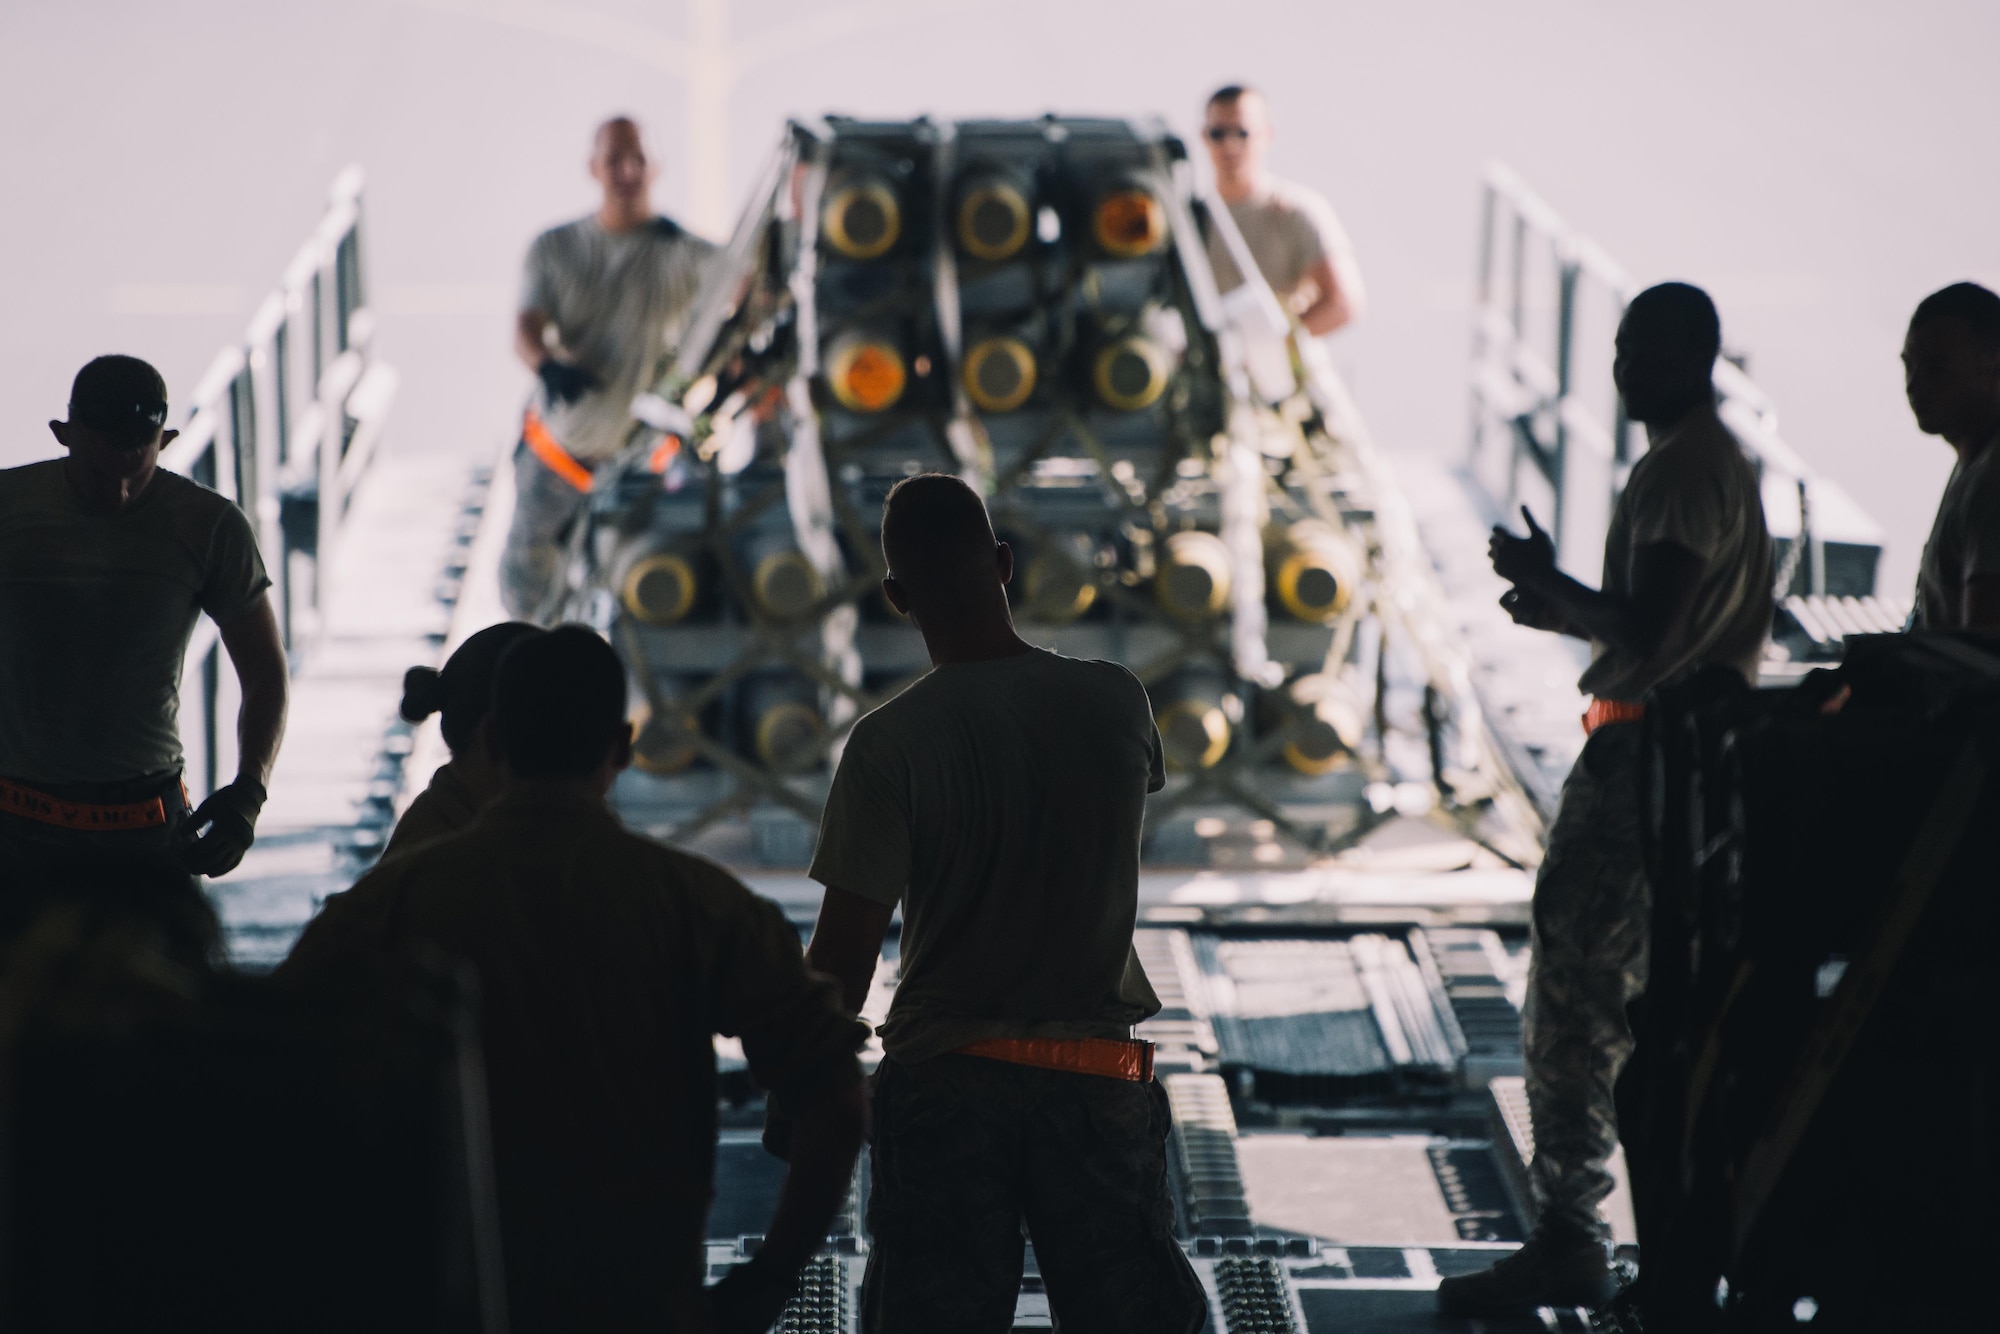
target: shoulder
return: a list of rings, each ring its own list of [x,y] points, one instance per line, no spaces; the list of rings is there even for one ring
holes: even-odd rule
[[[236,504],[218,492],[184,475],[162,469],[156,472],[149,489],[158,488],[151,504],[171,517],[175,530],[183,540],[209,538],[221,533],[254,539],[254,531],[247,516]]]
[[[584,217],[550,227],[538,234],[530,244],[529,253],[532,259],[550,260],[575,254],[585,246],[592,219]]]
[[[61,458],[54,458],[0,470],[0,505],[36,505],[48,493],[51,483],[60,483]]]
[[[1988,445],[1968,463],[1963,466],[1963,486],[1968,493],[1988,498],[2000,491],[2000,440]]]
[[[749,922],[774,914],[782,919],[782,912],[772,903],[759,895],[730,870],[705,856],[667,845],[625,829],[620,832],[634,854],[646,861],[653,876],[682,889],[700,913],[719,926]]]
[[[894,739],[923,726],[922,719],[930,714],[936,692],[935,673],[917,679],[894,697],[859,717],[852,727],[844,754],[859,752],[872,758],[884,747],[894,745]]]
[[[180,473],[161,468],[155,474],[151,485],[159,488],[158,502],[184,512],[208,515],[219,517],[230,511],[237,511],[235,505],[220,493],[201,483]]]
[[[1137,676],[1124,664],[1108,660],[1074,659],[1050,654],[1075,683],[1078,689],[1111,703],[1122,703],[1133,707],[1150,723],[1152,714],[1149,696]]]
[[[1309,223],[1319,229],[1340,229],[1339,216],[1328,199],[1318,191],[1294,181],[1274,178],[1270,184],[1268,198],[1274,209]]]
[[[1290,211],[1304,213],[1319,211],[1332,213],[1332,206],[1323,194],[1306,185],[1286,178],[1272,177],[1269,182],[1267,197],[1274,206]]]
[[[657,215],[648,226],[648,238],[667,254],[702,259],[719,251],[719,247],[705,238],[689,231],[673,219],[664,215]]]

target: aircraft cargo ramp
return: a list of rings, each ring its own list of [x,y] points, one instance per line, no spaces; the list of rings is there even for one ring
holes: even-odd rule
[[[794,126],[731,246],[733,292],[711,292],[705,318],[580,540],[566,615],[596,623],[628,655],[647,760],[614,794],[628,823],[717,854],[808,930],[819,891],[802,873],[842,725],[924,665],[914,634],[871,601],[873,554],[846,531],[913,457],[985,477],[1024,550],[1050,559],[1020,619],[1031,641],[1133,660],[1166,726],[1180,718],[1175,783],[1159,798],[1142,879],[1138,949],[1166,1008],[1147,1025],[1175,1114],[1172,1171],[1182,1236],[1222,1333],[1461,1328],[1431,1313],[1439,1277],[1485,1267],[1533,1225],[1522,1170],[1534,1144],[1518,1082],[1529,901],[1541,833],[1580,741],[1579,647],[1514,626],[1495,604],[1502,587],[1485,565],[1485,527],[1521,500],[1549,516],[1566,565],[1589,578],[1609,501],[1641,440],[1603,396],[1609,328],[1630,284],[1503,170],[1490,177],[1469,457],[1449,461],[1374,441],[1316,343],[1277,332],[1278,391],[1251,390],[1241,301],[1226,311],[1191,236],[1215,218],[1164,134],[1129,122],[973,123],[942,143],[928,123]],[[366,869],[394,817],[443,757],[434,725],[413,730],[393,717],[402,674],[500,617],[495,571],[512,505],[512,442],[496,442],[488,467],[363,456],[298,580],[294,719],[256,849],[215,891],[240,964],[275,962],[320,901]],[[863,357],[870,332],[892,324],[942,373],[999,325],[951,324],[980,301],[1006,306],[1007,258],[965,254],[993,238],[951,236],[957,174],[977,167],[1011,219],[1010,188],[1048,265],[1089,289],[1091,259],[1061,256],[1107,180],[1146,233],[1114,267],[1133,305],[1089,335],[1128,347],[1177,322],[1178,352],[1132,351],[1163,399],[1205,349],[1241,372],[1202,429],[1164,454],[1080,379],[1055,365],[1091,343],[1034,345],[1004,356],[1052,375],[1029,430],[965,400],[1009,387],[940,373],[913,407],[837,401],[825,377]],[[1835,607],[1869,598],[1879,541],[1853,503],[1812,477],[1776,436],[1771,406],[1740,371],[1717,368],[1726,413],[1762,461],[1783,586],[1802,609],[1769,666],[1780,675],[1825,650]],[[724,1131],[708,1240],[712,1276],[751,1253],[782,1172],[756,1142],[763,1107],[737,1052],[721,1044]],[[852,1330],[866,1250],[865,1175],[779,1330]],[[1311,555],[1349,598],[1297,608],[1264,583],[1263,534],[1240,527],[1244,486],[1302,535],[1336,535]],[[899,307],[863,282],[883,196],[888,188],[927,249],[898,256],[921,298]],[[799,296],[830,274],[877,303],[848,335],[837,299],[804,304],[826,327],[798,335]],[[1562,303],[1602,300],[1595,327],[1579,305],[1550,343],[1524,288],[1544,279]],[[1014,1328],[1050,1329],[1047,1295],[1030,1257]],[[369,441],[380,406],[341,407],[340,452]],[[1546,1312],[1484,1331],[1590,1328],[1584,1312]],[[1103,529],[1077,495],[1116,482],[1120,521]],[[847,240],[798,240],[845,192]],[[867,1007],[880,1019],[897,981],[894,934]],[[1113,166],[1093,177],[1051,147],[1092,143]],[[954,243],[957,291],[984,290],[956,308],[933,299]],[[631,573],[649,566],[689,581],[662,602]],[[1190,588],[1215,605],[1191,619],[1157,607]],[[345,323],[364,311],[357,258]],[[778,744],[777,716],[798,722],[797,741]],[[1621,1241],[1632,1240],[1623,1199],[1613,1201]],[[819,489],[799,503],[801,460]],[[777,575],[805,591],[784,605]]]

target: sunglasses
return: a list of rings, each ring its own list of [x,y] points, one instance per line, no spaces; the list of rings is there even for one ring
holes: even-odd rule
[[[1207,128],[1204,133],[1207,140],[1211,142],[1220,143],[1230,139],[1242,139],[1247,140],[1249,133],[1245,128],[1233,126],[1213,126]]]

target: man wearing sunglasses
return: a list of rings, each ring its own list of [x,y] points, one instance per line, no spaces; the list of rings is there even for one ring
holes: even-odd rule
[[[284,726],[288,696],[287,662],[252,526],[242,510],[215,491],[158,467],[161,451],[178,433],[163,428],[168,409],[164,382],[152,365],[131,356],[104,356],[90,362],[75,376],[66,420],[49,423],[68,456],[0,472],[0,936],[22,927],[48,894],[86,892],[95,903],[124,898],[164,930],[169,950],[203,956],[215,945],[214,918],[191,876],[226,874],[250,847]],[[237,775],[189,814],[182,779],[177,697],[184,656],[200,614],[213,618],[241,686]]]
[[[1273,134],[1267,103],[1258,89],[1232,84],[1215,92],[1206,105],[1203,131],[1215,172],[1216,186],[1261,273],[1277,297],[1309,333],[1324,336],[1356,321],[1365,304],[1362,283],[1347,234],[1326,199],[1308,188],[1270,175],[1266,165]],[[1226,293],[1246,280],[1218,237],[1209,237],[1210,258],[1220,287]]]

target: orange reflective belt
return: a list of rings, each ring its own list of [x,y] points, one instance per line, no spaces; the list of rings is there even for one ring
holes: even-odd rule
[[[1583,727],[1587,737],[1605,724],[1642,720],[1645,714],[1645,708],[1643,704],[1593,698],[1582,718]]]
[[[64,828],[83,830],[123,830],[160,827],[168,822],[163,800],[157,796],[140,802],[101,804],[67,800],[0,778],[0,812]]]
[[[523,439],[538,460],[563,480],[579,491],[589,493],[592,485],[592,471],[568,453],[549,431],[537,412],[531,406],[525,413],[523,425]]]
[[[982,1040],[958,1049],[957,1053],[1069,1073],[1086,1074],[1136,1082],[1147,1082],[1153,1078],[1154,1044],[1145,1040],[1091,1039],[994,1038]]]

